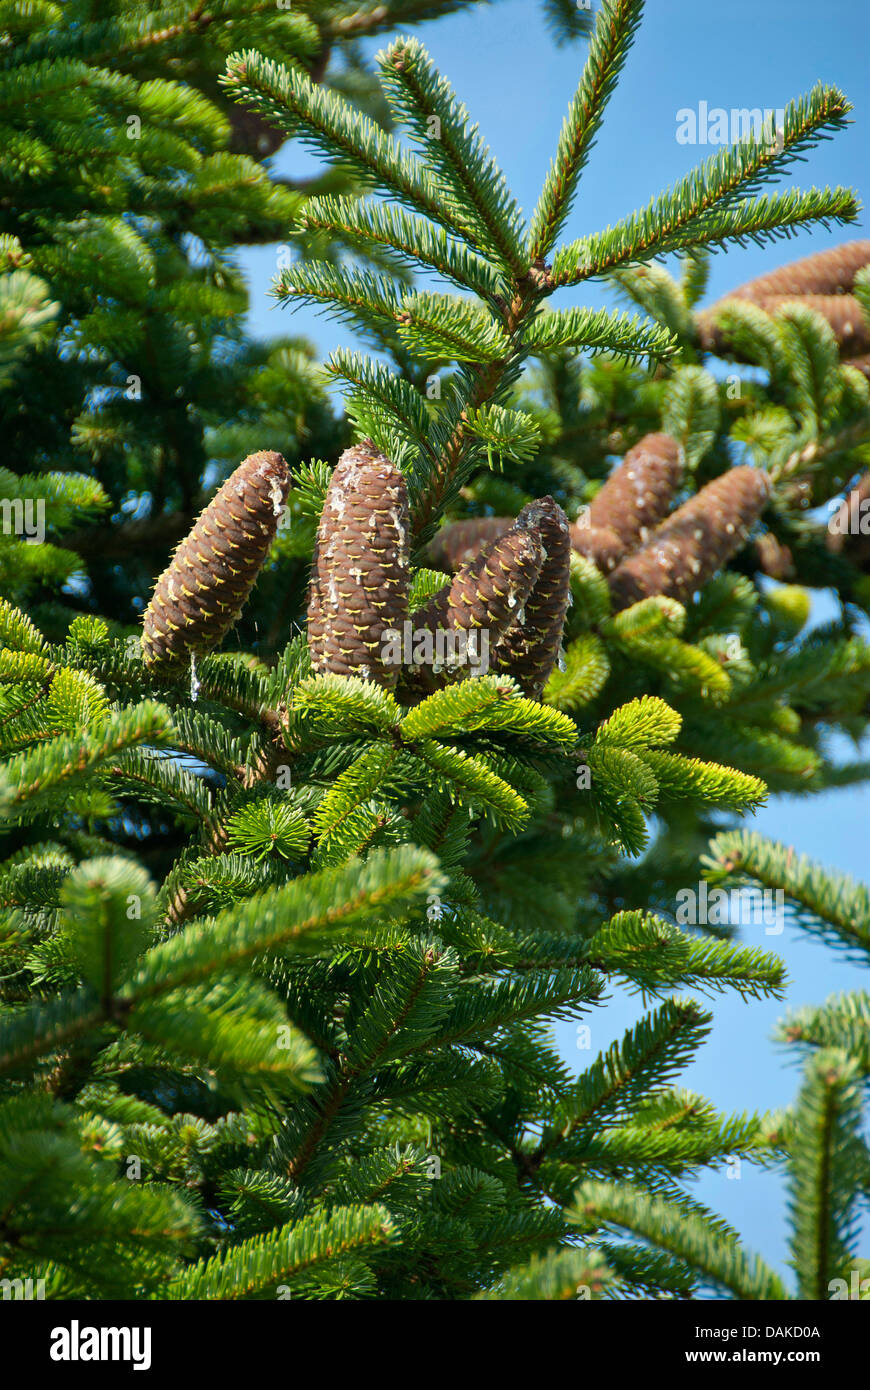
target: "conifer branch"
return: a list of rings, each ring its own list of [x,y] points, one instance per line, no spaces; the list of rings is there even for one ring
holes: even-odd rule
[[[789,1145],[790,1209],[792,1217],[791,1262],[798,1278],[798,1297],[821,1300],[830,1296],[831,1280],[840,1274],[856,1256],[857,1206],[860,1167],[856,1172],[855,1151],[860,1142],[861,1094],[857,1066],[838,1050],[824,1050],[811,1059],[797,1105],[795,1120],[795,1141]]]
[[[673,1255],[706,1283],[734,1298],[751,1301],[768,1299],[783,1300],[789,1296],[779,1277],[758,1257],[748,1257],[735,1242],[723,1239],[696,1217],[686,1215],[673,1204],[658,1200],[626,1184],[587,1183],[578,1188],[572,1218],[586,1229],[600,1223],[611,1229],[626,1229]]]
[[[436,72],[420,42],[402,37],[379,58],[384,86],[400,118],[407,124],[454,206],[460,209],[462,219],[476,248],[496,259],[513,278],[522,278],[528,268],[522,245],[520,217],[502,174],[479,138],[476,127],[468,128],[468,112],[457,99],[446,79]]]
[[[794,905],[795,919],[799,925],[849,949],[865,953],[870,947],[870,889],[845,876],[829,873],[805,856],[796,854],[787,846],[767,840],[756,832],[734,831],[717,836],[711,843],[707,863],[713,876],[717,878],[726,875],[745,876],[771,889],[781,889]]]
[[[434,220],[468,240],[468,230],[420,161],[401,151],[395,141],[336,95],[317,87],[305,74],[269,61],[254,51],[230,54],[223,84],[236,100],[242,101],[290,135],[298,135],[329,159],[339,158],[350,163],[363,180],[400,199],[413,212],[423,211]]]
[[[529,236],[529,258],[533,263],[548,254],[569,215],[579,180],[599,131],[607,103],[615,87],[640,23],[643,10],[643,0],[603,0],[596,16],[588,54],[579,85],[562,128],[558,148],[533,216]]]
[[[716,244],[727,239],[775,234],[777,226],[794,226],[809,220],[853,221],[857,215],[857,204],[848,189],[756,197],[763,183],[783,171],[812,144],[844,126],[851,106],[839,91],[819,84],[808,96],[787,108],[783,130],[776,141],[765,143],[753,137],[710,158],[683,181],[614,228],[562,248],[554,260],[552,274],[555,285],[567,285],[614,270],[623,265],[682,248]]]

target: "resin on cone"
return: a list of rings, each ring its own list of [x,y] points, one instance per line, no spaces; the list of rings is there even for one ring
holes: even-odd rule
[[[409,582],[409,514],[407,490],[403,476],[369,439],[342,453],[330,481],[316,538],[308,607],[308,642],[314,670],[371,680],[385,688],[395,687],[398,668],[384,661],[384,632],[400,628],[406,614]]]
[[[237,620],[267,558],[279,525],[290,486],[290,473],[283,456],[274,452],[260,452],[247,457],[220,489],[201,514],[188,536],[179,544],[168,567],[158,579],[143,620],[142,652],[147,665],[176,663],[214,649]]]

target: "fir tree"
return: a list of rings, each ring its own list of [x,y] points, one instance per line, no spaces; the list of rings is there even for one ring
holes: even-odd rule
[[[842,997],[785,1021],[783,1037],[810,1052],[797,1105],[784,1115],[724,1115],[677,1084],[713,1017],[697,994],[781,995],[785,969],[776,955],[738,940],[728,918],[688,931],[673,910],[677,890],[703,874],[712,889],[777,886],[800,924],[859,956],[869,946],[867,894],[735,824],[776,789],[811,791],[867,774],[831,763],[825,732],[864,729],[870,653],[849,618],[807,636],[807,591],[756,583],[752,526],[789,549],[803,584],[840,572],[847,599],[862,577],[801,519],[802,503],[853,481],[870,426],[865,378],[841,362],[831,327],[810,307],[730,307],[741,343],[770,369],[770,385],[731,397],[703,365],[696,313],[708,248],[856,216],[848,190],[766,193],[763,186],[848,115],[841,93],[821,87],[788,109],[781,149],[750,140],[722,154],[614,229],[559,245],[579,179],[641,15],[640,0],[604,0],[555,157],[529,228],[465,110],[417,40],[397,39],[378,60],[385,100],[421,151],[409,149],[278,49],[231,54],[221,95],[251,115],[233,129],[301,134],[373,192],[312,197],[292,209],[304,228],[365,252],[369,267],[309,257],[280,272],[278,299],[315,301],[364,328],[391,363],[341,351],[329,360],[359,439],[337,468],[293,457],[289,547],[259,491],[247,501],[264,530],[239,538],[245,563],[228,622],[258,577],[245,622],[221,652],[214,605],[227,597],[226,553],[197,551],[201,536],[242,526],[219,491],[157,585],[141,642],[125,606],[73,618],[32,600],[32,576],[14,549],[0,615],[0,735],[3,741],[0,972],[0,1275],[45,1280],[49,1298],[433,1298],[692,1297],[710,1290],[739,1299],[827,1298],[861,1270],[854,1222],[869,1170],[859,1086],[869,1067],[864,996]],[[642,523],[616,538],[636,556],[714,491],[710,546],[692,580],[620,607],[590,555],[569,554],[569,529],[618,458],[652,434],[678,462]],[[733,1158],[784,1167],[793,1217],[794,1286],[744,1249],[736,1232],[690,1196],[690,1179]],[[415,625],[492,631],[496,670],[459,681],[432,669],[422,691],[375,664],[387,627],[407,612]],[[600,1008],[609,980],[625,980],[651,1003],[640,1022],[574,1077],[554,1049],[549,1025]],[[508,524],[448,575],[425,565],[440,523],[508,513]],[[301,555],[313,556],[317,552],[308,612],[296,591],[297,635],[245,643]],[[559,289],[604,275],[643,304],[647,318],[545,305]],[[62,522],[106,504],[107,490],[40,473]],[[47,322],[40,287],[27,280],[13,328],[33,348]],[[463,296],[415,291],[397,263],[437,269]],[[154,614],[176,603],[185,619],[154,645]],[[684,261],[679,283],[655,259],[673,251]],[[564,37],[574,24],[562,5],[549,8]],[[750,461],[734,469],[729,442],[741,440]],[[751,475],[754,504],[733,497]],[[176,656],[197,654],[195,681]]]
[[[350,250],[343,240],[292,236],[299,208],[310,194],[351,191],[353,181],[338,170],[312,181],[277,176],[271,161],[287,134],[230,101],[218,81],[228,52],[241,41],[260,45],[328,89],[347,92],[377,119],[384,119],[383,104],[359,53],[359,38],[463,7],[465,0],[320,5],[221,0],[207,7],[175,0],[72,0],[62,3],[3,4],[0,16],[0,112],[4,192],[0,200],[0,408],[7,466],[27,479],[36,472],[86,475],[103,510],[100,527],[89,526],[86,508],[77,515],[63,546],[86,563],[87,583],[62,596],[55,636],[77,612],[108,613],[126,623],[136,620],[153,578],[153,556],[168,557],[208,499],[215,479],[223,481],[244,456],[263,450],[280,451],[293,464],[317,455],[334,456],[348,435],[331,408],[310,344],[298,337],[256,342],[244,329],[248,290],[237,263],[237,248],[278,242],[281,256],[324,254],[339,262]],[[83,567],[65,556],[34,590],[50,626],[57,581]],[[292,601],[304,590],[307,549],[287,582]]]

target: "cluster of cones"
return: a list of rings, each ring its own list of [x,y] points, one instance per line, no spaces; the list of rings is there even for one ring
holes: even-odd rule
[[[570,600],[570,541],[568,523],[561,509],[550,497],[531,503],[494,538],[476,546],[475,555],[457,565],[455,576],[414,612],[409,612],[409,521],[407,492],[402,474],[367,440],[344,452],[333,474],[318,529],[308,607],[308,642],[315,671],[365,677],[410,702],[449,682],[485,670],[511,674],[526,694],[538,699],[558,658],[565,616]]]
[[[870,376],[870,326],[853,291],[857,274],[870,264],[870,240],[855,240],[796,261],[738,287],[697,317],[698,342],[704,350],[716,353],[728,353],[733,347],[725,330],[716,323],[718,311],[731,300],[750,301],[770,313],[787,304],[798,302],[820,314],[831,325],[844,361]]]
[[[558,659],[570,592],[571,547],[594,561],[607,576],[616,610],[657,593],[685,600],[737,551],[770,495],[766,474],[749,467],[732,468],[668,516],[682,474],[679,445],[667,435],[655,434],[635,445],[573,527],[551,496],[528,503],[516,518],[491,518],[448,524],[431,543],[431,563],[454,574],[423,604],[410,613],[409,505],[404,477],[368,439],[344,452],[331,479],[318,528],[309,596],[307,634],[314,670],[369,679],[410,703],[451,681],[487,671],[511,675],[526,694],[538,700]],[[213,649],[238,618],[275,539],[290,485],[289,469],[280,454],[263,452],[247,457],[207,506],[157,582],[142,625],[145,664],[177,664]]]
[[[403,476],[368,439],[343,453],[331,480],[318,529],[308,607],[308,640],[314,670],[366,678],[412,702],[451,680],[483,670],[511,673],[526,693],[539,699],[559,653],[564,620],[569,602],[570,543],[567,519],[550,497],[532,503],[498,536],[413,614],[408,611],[410,581],[408,496]],[[146,666],[176,669],[215,648],[238,619],[274,541],[290,486],[290,471],[280,454],[262,451],[245,459],[206,507],[156,583],[143,623],[142,648]],[[412,631],[409,660],[402,660],[404,628]],[[447,642],[447,657],[418,655],[443,651],[444,636],[466,640]]]
[[[666,434],[650,434],[633,447],[568,533],[574,550],[592,560],[607,578],[615,611],[658,593],[684,602],[740,549],[770,496],[770,483],[764,471],[747,466],[735,467],[708,484],[674,512],[669,511],[682,481],[681,451],[676,441]],[[514,525],[509,518],[493,517],[456,522],[444,528],[429,546],[431,563],[447,570],[469,562],[484,543],[491,545]]]

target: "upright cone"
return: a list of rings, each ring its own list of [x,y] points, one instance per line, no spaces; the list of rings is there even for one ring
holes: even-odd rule
[[[559,655],[565,619],[570,600],[570,568],[571,538],[566,515],[551,496],[547,496],[527,505],[518,516],[516,526],[518,530],[526,529],[539,537],[543,547],[543,558],[538,576],[523,606],[495,650],[493,668],[513,676],[526,695],[539,700]]]
[[[732,347],[727,334],[715,321],[717,311],[732,299],[746,300],[773,314],[782,305],[796,300],[817,311],[831,324],[843,356],[859,359],[870,350],[870,332],[858,301],[851,293],[858,272],[870,264],[870,239],[851,241],[793,262],[737,287],[698,316],[696,322],[699,344],[704,350],[716,353],[728,352]],[[866,370],[858,360],[858,370]]]
[[[290,486],[290,473],[283,457],[276,452],[260,452],[247,457],[220,489],[201,514],[188,536],[179,544],[168,567],[158,579],[143,620],[142,644],[146,665],[176,663],[214,648],[237,620],[272,546]]]
[[[646,435],[629,451],[581,517],[570,528],[570,543],[577,552],[592,560],[604,574],[609,574],[624,557],[643,543],[649,533],[667,514],[682,477],[682,456],[679,444],[666,433]],[[428,547],[428,561],[436,568],[454,571],[477,555],[485,544],[507,533],[514,523],[505,517],[467,519],[449,524],[438,533]]]
[[[330,482],[316,538],[308,608],[308,643],[315,671],[367,678],[388,689],[396,685],[398,668],[384,660],[384,632],[400,627],[407,611],[409,514],[407,489],[402,475],[369,439],[343,452]]]
[[[736,553],[746,539],[752,525],[761,514],[770,495],[770,484],[765,472],[747,465],[732,469],[703,488],[654,532],[645,546],[624,561],[611,575],[609,581],[614,608],[619,610],[652,595],[665,595],[684,602]]]
[[[594,562],[604,575],[611,573],[624,557],[642,544],[651,530],[666,516],[682,477],[682,455],[678,443],[667,434],[656,433],[645,436],[627,453],[585,511],[571,527],[570,536],[574,550]]]
[[[744,298],[759,302],[773,296],[829,295],[846,293],[852,289],[857,273],[870,263],[870,239],[851,241],[797,260],[739,286],[728,294],[727,298]]]
[[[446,679],[463,677],[487,669],[496,647],[525,604],[541,571],[544,553],[539,533],[515,522],[510,530],[461,567],[450,584],[443,587],[426,604],[411,615],[410,623],[417,651],[430,647],[438,655],[431,666],[421,660],[403,674],[403,685],[409,698],[417,698],[439,687]],[[462,634],[462,642],[454,641],[457,634]]]
[[[511,517],[482,517],[462,520],[451,523],[441,529],[427,546],[427,559],[434,569],[452,573],[480,552],[483,546],[497,539],[510,529],[513,523]]]
[[[870,326],[865,317],[860,303],[855,296],[847,294],[811,295],[798,297],[793,295],[773,296],[765,300],[762,306],[766,311],[773,314],[782,306],[797,303],[815,311],[828,322],[832,329],[841,353],[845,357],[859,356],[870,351]]]
[[[588,525],[588,513],[581,521],[575,521],[570,530],[571,547],[579,554],[591,560],[603,574],[608,575],[624,557],[626,553],[626,546],[618,534],[610,528]]]
[[[609,530],[618,536],[627,553],[638,547],[668,513],[682,477],[682,452],[676,440],[664,433],[653,433],[645,436],[629,451],[590,504],[588,516],[591,527]]]

